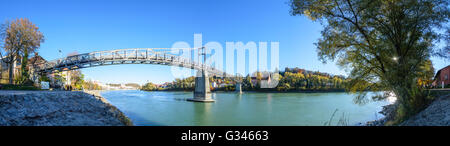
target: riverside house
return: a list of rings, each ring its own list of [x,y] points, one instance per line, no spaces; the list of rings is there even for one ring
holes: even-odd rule
[[[449,86],[450,84],[450,65],[448,65],[448,66],[441,69],[437,72],[433,82],[432,85],[433,87],[437,87],[444,88]]]

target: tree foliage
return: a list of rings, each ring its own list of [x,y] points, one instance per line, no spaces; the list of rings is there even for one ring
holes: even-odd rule
[[[236,81],[242,82],[242,89],[245,91],[311,91],[324,91],[331,90],[335,91],[339,90],[343,90],[347,81],[343,76],[333,76],[326,73],[307,71],[309,72],[305,72],[306,70],[301,71],[300,72],[298,68],[294,69],[286,68],[285,72],[279,72],[274,76],[278,76],[279,84],[274,88],[261,88],[260,83],[263,79],[267,81],[267,78],[264,79],[263,74],[273,74],[275,73],[261,72],[255,72],[252,78],[249,74],[245,77],[233,78],[211,77],[209,78],[211,89],[211,91],[235,91],[235,87]],[[177,78],[175,81],[166,83],[160,86],[158,86],[150,82],[142,86],[141,90],[151,91],[162,90],[177,90],[190,91],[194,90],[195,84],[195,77],[190,77],[182,79]],[[216,89],[212,87],[214,81],[217,85]]]
[[[28,71],[26,67],[28,56],[28,54],[35,52],[39,48],[41,43],[44,42],[44,35],[40,32],[38,27],[26,18],[22,18],[11,21],[6,21],[6,23],[2,25],[2,28],[0,32],[2,38],[4,51],[0,51],[0,57],[5,57],[5,62],[9,64],[9,83],[12,84],[14,78],[13,67],[13,63],[19,59],[22,59],[22,64],[21,70],[22,68],[21,74],[23,75],[20,80],[24,80],[28,78]]]
[[[89,80],[88,81],[84,81],[82,86],[84,90],[102,90],[102,87],[97,83],[93,81]]]
[[[141,90],[149,91],[153,91],[158,90],[158,87],[154,84],[150,82],[145,84],[141,87]]]
[[[73,70],[68,72],[70,75],[70,79],[71,81],[69,87],[70,85],[70,89],[75,90],[81,90],[83,89],[83,85],[85,81],[84,80],[84,74],[82,74],[81,70]]]
[[[340,76],[332,76],[324,73],[318,72],[312,72],[308,73],[304,72],[295,72],[287,70],[280,75],[280,79],[277,88],[278,91],[287,91],[292,90],[296,91],[309,90],[318,90],[322,91],[329,90],[341,90],[345,88],[347,80],[344,77]]]
[[[424,97],[417,82],[419,78],[423,77],[424,66],[429,65],[430,55],[438,54],[442,57],[449,59],[448,46],[441,48],[437,45],[439,41],[446,40],[448,45],[448,28],[449,12],[449,1],[443,0],[323,0],[291,0],[291,14],[296,15],[305,15],[314,21],[319,21],[324,27],[321,37],[316,44],[320,60],[324,62],[337,59],[338,65],[352,70],[348,76],[352,79],[349,84],[348,89],[353,92],[358,92],[366,90],[391,91],[395,93],[403,111],[399,119],[403,119],[411,115],[424,105]]]

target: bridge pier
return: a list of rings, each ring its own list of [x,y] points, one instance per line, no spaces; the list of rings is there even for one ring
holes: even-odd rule
[[[240,94],[242,94],[242,84],[239,82],[237,82],[235,87],[235,91]]]
[[[195,84],[194,97],[192,98],[187,99],[188,101],[201,102],[214,102],[215,100],[211,98],[211,93],[209,83],[209,78],[207,72],[203,70],[200,70],[197,72],[197,76],[195,78]]]

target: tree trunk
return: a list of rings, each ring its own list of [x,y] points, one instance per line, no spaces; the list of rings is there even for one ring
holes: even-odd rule
[[[28,59],[28,51],[25,47],[24,54],[23,58],[22,56],[21,67],[21,77],[20,84],[27,83],[25,82],[29,80],[28,67],[27,69]]]
[[[9,84],[13,84],[13,75],[14,75],[13,71],[13,67],[14,61],[12,61],[9,65]]]
[[[410,117],[414,115],[425,107],[428,103],[427,96],[424,91],[419,88],[415,82],[411,82],[409,83],[405,81],[403,84],[399,85],[398,84],[396,88],[394,88],[394,93],[395,93],[397,97],[397,101],[400,105],[397,107],[396,114],[396,123],[402,122]]]

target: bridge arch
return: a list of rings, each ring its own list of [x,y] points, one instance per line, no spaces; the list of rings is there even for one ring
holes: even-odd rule
[[[63,71],[63,69],[72,70],[100,66],[124,64],[155,64],[173,66],[177,66],[197,70],[197,74],[195,78],[195,83],[194,98],[190,99],[190,101],[209,102],[215,101],[211,98],[209,84],[209,75],[224,77],[233,77],[233,76],[215,68],[207,65],[198,61],[196,62],[190,59],[182,57],[173,53],[175,50],[185,50],[190,51],[196,48],[133,48],[131,49],[123,49],[103,51],[99,51],[88,53],[74,55],[61,58],[38,65],[36,72],[40,74],[52,73],[55,71]],[[204,47],[198,49],[200,54],[200,49],[203,51],[202,56],[206,56]],[[241,93],[240,83],[236,89],[240,89],[239,93]]]
[[[62,58],[57,59],[38,65],[36,72],[41,73],[51,73],[55,71],[61,71],[64,69],[72,70],[91,67],[111,65],[126,64],[155,64],[171,66],[177,66],[197,70],[204,70],[211,75],[220,76],[232,77],[232,75],[226,73],[220,70],[205,64],[191,60],[191,59],[182,57],[173,53],[174,51],[179,50],[187,50],[189,51],[196,48],[132,48],[130,49],[122,49],[103,51],[97,51],[88,53],[80,54],[69,56]]]

